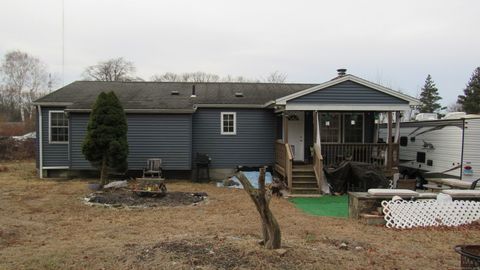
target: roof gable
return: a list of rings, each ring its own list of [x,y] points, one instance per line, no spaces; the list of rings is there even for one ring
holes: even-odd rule
[[[305,102],[314,97],[320,103],[346,104],[353,103],[358,104],[358,98],[363,95],[366,99],[365,100],[370,104],[377,102],[377,104],[396,104],[419,105],[419,101],[412,97],[382,86],[357,77],[352,75],[345,75],[321,84],[292,94],[275,100],[277,105],[286,105],[287,102]],[[333,95],[334,90],[337,95]],[[373,98],[375,99],[368,99],[368,97]],[[358,90],[360,92],[354,92]]]
[[[292,103],[315,104],[408,104],[408,101],[373,89],[352,81],[343,81],[343,82],[303,95],[287,101],[288,104]]]

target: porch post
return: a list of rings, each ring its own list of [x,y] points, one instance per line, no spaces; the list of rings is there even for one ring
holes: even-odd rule
[[[400,132],[400,112],[398,111],[395,112],[396,116],[395,131],[395,138],[394,142],[395,144],[399,142]]]
[[[392,135],[392,112],[387,112],[388,120],[387,127],[388,125],[387,140],[388,146],[387,151],[388,149],[387,156],[387,171],[389,174],[392,170],[393,158],[393,154]]]
[[[315,111],[314,114],[314,127],[315,131],[314,132],[315,136],[315,140],[316,144],[318,144],[321,150],[321,143],[320,125],[319,120],[320,120],[319,116],[319,112],[317,111]]]
[[[282,115],[283,129],[283,143],[286,144],[288,143],[288,122],[286,116],[286,111],[284,111]]]

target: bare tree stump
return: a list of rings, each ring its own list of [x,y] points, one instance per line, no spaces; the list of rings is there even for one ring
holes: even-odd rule
[[[253,187],[245,175],[241,172],[237,174],[237,177],[243,185],[244,189],[249,195],[253,201],[259,213],[262,222],[263,244],[265,248],[270,249],[277,249],[281,248],[281,233],[280,228],[277,221],[273,215],[269,207],[269,204],[271,196],[267,191],[265,185],[265,168],[260,168],[260,173],[258,181],[259,185],[259,189],[258,190]]]

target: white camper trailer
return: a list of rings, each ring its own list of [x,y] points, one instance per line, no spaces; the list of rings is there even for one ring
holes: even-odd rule
[[[480,178],[480,115],[458,115],[450,115],[443,119],[437,120],[424,120],[400,123],[399,150],[399,166],[400,172],[411,175],[416,171],[445,177],[456,178],[471,182]],[[379,129],[379,138],[386,140],[387,129],[385,125],[381,125]]]

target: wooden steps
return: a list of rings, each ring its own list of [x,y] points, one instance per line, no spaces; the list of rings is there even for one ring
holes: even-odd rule
[[[386,223],[386,222],[383,215],[375,214],[368,214],[362,213],[364,214],[360,214],[360,222],[361,222],[368,225],[385,225]]]
[[[305,194],[303,195],[314,194],[319,194],[319,189],[314,171],[313,166],[305,165],[293,165],[292,172],[292,184],[291,195],[300,195]]]

